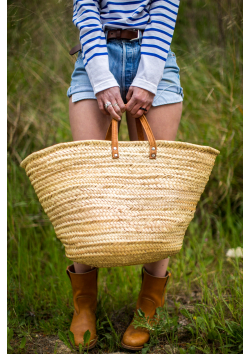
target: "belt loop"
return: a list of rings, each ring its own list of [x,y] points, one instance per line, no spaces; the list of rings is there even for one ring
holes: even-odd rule
[[[142,42],[143,33],[140,29],[139,31],[139,42],[140,46]]]
[[[143,33],[140,29],[140,34],[139,41],[140,45],[141,45]]]
[[[106,40],[107,41],[108,30],[106,28],[104,34],[105,34]]]

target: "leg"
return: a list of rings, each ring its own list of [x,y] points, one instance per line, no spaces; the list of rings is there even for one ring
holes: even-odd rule
[[[99,108],[96,100],[91,99],[81,100],[77,102],[73,103],[72,101],[72,97],[70,97],[69,102],[69,116],[72,134],[74,141],[83,140],[104,140],[108,127],[110,123],[110,116],[105,115],[101,112]]]
[[[142,281],[141,290],[137,301],[136,308],[141,308],[145,314],[146,318],[148,315],[151,319],[155,313],[157,307],[163,307],[164,303],[164,294],[170,274],[166,271],[169,260],[168,258],[156,262],[145,264],[142,269]],[[176,135],[182,112],[182,103],[172,104],[152,107],[147,114],[147,118],[156,140],[175,140]],[[141,350],[146,342],[148,342],[150,335],[148,331],[140,328],[135,329],[132,321],[125,332],[121,343],[124,348],[135,350]],[[127,114],[127,120],[130,140],[138,140],[137,135],[135,122],[133,117]],[[146,137],[144,133],[144,138],[146,141]]]
[[[74,311],[73,318],[71,323],[70,330],[74,335],[75,345],[78,347],[80,343],[89,349],[93,348],[97,344],[96,322],[96,318],[95,314],[97,306],[97,291],[98,293],[97,285],[98,269],[96,268],[81,274],[75,272],[74,265],[70,265],[72,266],[68,266],[66,271],[71,283],[73,294]],[[84,334],[88,329],[91,333],[89,344],[83,342],[83,338]]]
[[[158,106],[152,106],[146,116],[153,133],[156,140],[166,140],[173,141],[175,140],[182,113],[182,102],[177,103]],[[135,120],[127,111],[126,115],[129,133],[129,137],[132,142],[138,140],[137,136]],[[147,140],[145,133],[144,135],[144,139]]]
[[[136,309],[141,309],[145,313],[145,317],[152,319],[156,312],[156,308],[164,306],[165,300],[164,294],[166,289],[167,283],[169,279],[170,273],[166,272],[163,277],[157,277],[150,274],[143,266],[142,271],[142,281],[141,288],[138,299],[136,305]],[[148,342],[150,335],[149,331],[144,328],[135,328],[133,323],[134,318],[126,330],[123,336],[121,344],[124,348],[132,350],[141,350],[146,342]]]
[[[70,329],[74,335],[75,345],[83,344],[83,335],[88,329],[91,333],[89,349],[95,346],[97,341],[96,326],[96,320],[95,313],[97,305],[97,268],[92,268],[91,266],[74,262],[74,265],[69,266],[67,269],[67,273],[71,281],[73,293],[73,299],[75,311],[73,317]],[[82,140],[104,140],[108,128],[111,120],[110,116],[102,114],[95,99],[82,100],[74,103],[70,97],[69,104],[69,114],[70,122],[73,138],[75,141]]]
[[[180,121],[182,112],[182,102],[178,103],[151,107],[149,111],[146,115],[147,119],[152,130],[156,140],[168,140],[173,141],[175,139]],[[159,277],[163,277],[165,276],[169,260],[168,258],[157,262],[149,263],[144,265],[145,269],[152,275]],[[129,133],[130,140],[138,140],[137,137],[135,119],[127,113],[127,121]],[[144,134],[144,139],[147,140],[145,133]]]
[[[147,272],[154,276],[159,277],[163,277],[165,276],[169,261],[169,258],[167,258],[156,262],[144,264],[144,268],[148,271]]]
[[[111,120],[111,117],[102,113],[99,108],[96,100],[90,99],[83,100],[73,103],[70,96],[69,103],[69,116],[71,128],[72,133],[74,141],[85,140],[104,140]],[[76,273],[83,273],[88,271],[93,268],[87,265],[74,262],[74,268]],[[119,126],[120,128],[120,121]]]

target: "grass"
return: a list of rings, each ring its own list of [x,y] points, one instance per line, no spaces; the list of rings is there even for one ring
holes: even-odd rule
[[[176,53],[178,65],[181,69],[181,82],[184,89],[183,115],[176,140],[211,146],[222,151],[218,157],[209,182],[199,204],[194,219],[187,230],[182,251],[171,259],[170,266],[172,277],[168,285],[166,306],[161,316],[161,326],[152,332],[150,345],[144,348],[144,353],[173,353],[176,347],[180,353],[242,353],[242,259],[227,259],[226,250],[242,246],[242,31],[242,4],[235,0],[206,1],[191,0],[181,3],[172,49]],[[64,256],[64,250],[43,210],[25,173],[19,166],[20,161],[30,153],[56,143],[72,140],[68,119],[68,101],[66,96],[74,61],[67,52],[78,40],[78,32],[71,23],[72,5],[64,0],[53,3],[26,0],[26,4],[10,0],[8,10],[8,319],[10,353],[39,353],[38,338],[57,336],[59,330],[65,334],[69,327],[73,309],[71,289],[65,270],[70,261]],[[92,353],[98,353],[119,351],[121,337],[132,317],[140,286],[140,266],[100,269],[98,282],[99,290],[99,299],[97,312],[99,343]],[[124,118],[119,136],[122,141],[128,139]]]
[[[172,321],[182,321],[183,316],[187,319],[184,340],[181,332],[167,333],[171,343],[186,349],[191,346],[203,349],[199,352],[209,353],[231,340],[229,336],[221,335],[229,330],[228,324],[237,323],[235,331],[240,329],[242,325],[242,261],[227,259],[225,255],[228,248],[242,245],[241,234],[241,221],[235,217],[231,222],[233,226],[216,221],[218,235],[214,235],[209,214],[201,209],[189,227],[182,251],[171,260],[170,267],[172,278],[167,291],[168,295],[167,308]],[[13,328],[19,340],[24,336],[29,340],[34,340],[35,332],[50,335],[57,334],[58,330],[64,331],[68,330],[72,312],[72,301],[71,288],[65,272],[66,266],[70,263],[64,255],[64,250],[42,210],[31,186],[27,183],[25,174],[20,172],[19,167],[12,163],[8,193],[10,201],[8,205],[9,245],[8,270],[8,296],[9,300],[8,313],[9,327]],[[100,269],[99,286],[98,324],[101,349],[110,352],[119,349],[121,336],[131,318],[139,290],[140,282],[140,266],[124,267],[125,268]],[[213,322],[219,334],[212,341],[210,327],[200,322],[202,317],[209,323]],[[220,353],[232,353],[229,349],[223,348]],[[161,342],[166,341],[166,336],[161,336]],[[24,187],[17,195],[20,186]],[[237,334],[233,331],[232,337]]]

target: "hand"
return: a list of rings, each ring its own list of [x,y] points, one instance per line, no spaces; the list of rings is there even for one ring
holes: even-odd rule
[[[99,109],[100,109],[102,113],[106,115],[110,115],[110,116],[118,121],[120,121],[122,116],[122,113],[124,113],[126,109],[125,105],[121,97],[120,90],[119,86],[115,86],[104,90],[97,93],[96,95]],[[106,110],[105,105],[107,102],[111,102],[112,106],[110,105],[109,105]],[[116,102],[118,105],[113,106]]]
[[[128,103],[126,105],[126,111],[127,111],[131,114],[133,118],[137,118],[148,112],[151,107],[153,100],[155,95],[151,92],[147,90],[134,86],[130,86],[127,94],[126,97]],[[140,109],[140,107],[146,108],[147,112],[143,110]]]

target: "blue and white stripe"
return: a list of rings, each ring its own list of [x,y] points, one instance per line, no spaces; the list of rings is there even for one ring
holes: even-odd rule
[[[96,93],[106,88],[118,85],[113,75],[109,72],[108,55],[106,44],[106,40],[104,32],[106,28],[137,29],[144,30],[141,46],[141,59],[137,74],[132,85],[137,85],[150,91],[156,93],[157,86],[163,74],[164,66],[172,39],[174,31],[179,5],[179,0],[91,0],[73,0],[73,22],[80,32],[80,41],[82,46],[83,56],[83,61],[95,93]]]

